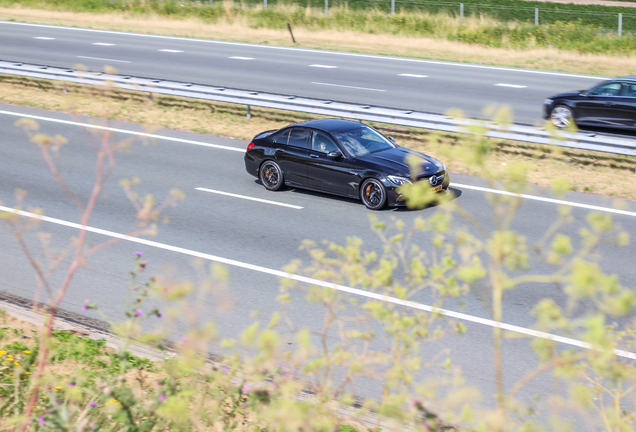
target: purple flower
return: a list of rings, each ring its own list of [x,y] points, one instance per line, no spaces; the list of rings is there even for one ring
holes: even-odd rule
[[[181,341],[186,342],[188,340],[187,336],[183,336],[181,339]]]
[[[96,407],[98,405],[97,401],[90,401],[89,404],[92,407]]]
[[[139,251],[136,251],[135,254],[136,257],[139,258],[143,256],[143,253]]]
[[[228,373],[230,369],[226,366],[223,366],[222,369],[225,374],[227,374]]]
[[[252,385],[250,384],[246,384],[242,387],[241,392],[244,394],[249,394],[252,390]]]
[[[83,309],[83,310],[87,311],[89,308],[89,302],[90,302],[87,298],[84,303],[82,307]]]
[[[137,317],[141,317],[143,315],[143,311],[141,309],[137,309],[136,308],[135,313]]]
[[[165,394],[161,394],[159,397],[160,402],[161,401],[165,401],[166,400],[166,396]]]
[[[43,425],[44,424],[46,420],[44,416],[40,416],[38,420],[39,425]]]

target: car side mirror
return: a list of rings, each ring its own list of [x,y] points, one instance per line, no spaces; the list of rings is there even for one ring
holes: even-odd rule
[[[335,150],[328,153],[327,152],[327,157],[328,157],[332,159],[337,159],[343,157],[343,155],[340,150]]]
[[[394,138],[389,136],[388,139],[394,144],[396,144],[396,142]]]

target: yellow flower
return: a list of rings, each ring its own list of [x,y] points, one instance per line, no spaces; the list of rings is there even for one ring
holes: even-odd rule
[[[61,387],[63,386],[57,386],[54,388],[59,389],[63,388]]]
[[[17,362],[13,362],[13,363],[15,366],[19,366],[21,365]]]
[[[0,355],[3,355],[7,352],[5,350],[0,350]]]
[[[27,350],[23,351],[25,354],[30,354],[31,352]]]

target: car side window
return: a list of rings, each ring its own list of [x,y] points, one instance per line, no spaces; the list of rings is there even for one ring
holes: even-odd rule
[[[624,96],[629,97],[636,97],[636,84],[631,84],[631,83],[625,85],[625,92]]]
[[[603,84],[594,89],[588,94],[598,96],[618,96],[620,93],[622,85],[620,82],[613,82],[609,83]]]
[[[288,145],[303,148],[307,148],[307,144],[310,132],[310,130],[306,128],[293,128],[290,133]]]
[[[327,153],[338,150],[337,146],[329,136],[320,132],[316,132],[313,134],[311,150],[322,153]]]
[[[279,136],[275,137],[274,142],[277,144],[287,145],[288,143],[289,136],[290,132],[291,131],[287,130],[282,133]]]

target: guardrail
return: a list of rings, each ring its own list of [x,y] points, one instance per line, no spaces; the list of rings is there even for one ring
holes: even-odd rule
[[[255,106],[384,123],[457,133],[472,133],[468,128],[476,124],[474,120],[458,119],[445,116],[415,111],[346,103],[342,102],[260,92],[202,85],[191,83],[117,75],[95,72],[86,72],[54,67],[4,61],[0,61],[0,74],[5,74],[102,86],[110,85],[119,88],[147,92],[151,95],[155,93],[225,102],[246,105],[248,118],[250,117],[250,107]],[[559,146],[618,154],[636,156],[636,141],[590,134],[558,132],[553,133],[534,127],[515,125],[506,126],[484,123],[487,128],[486,136],[502,139]]]

